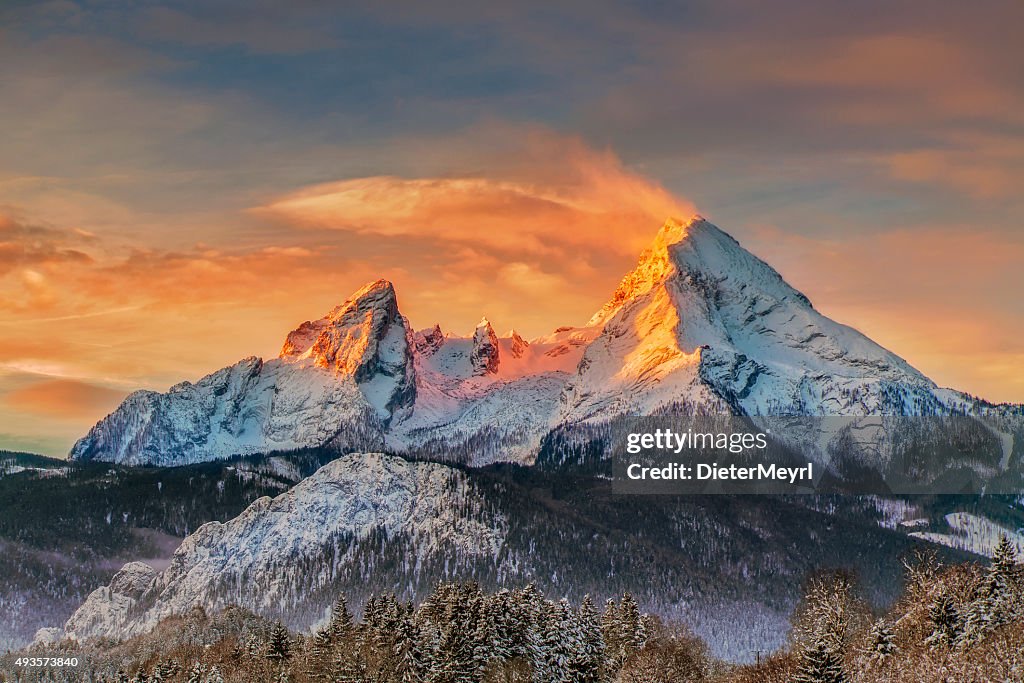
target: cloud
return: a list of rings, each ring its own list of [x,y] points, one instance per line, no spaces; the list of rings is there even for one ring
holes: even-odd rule
[[[395,277],[404,311],[420,326],[439,320],[455,332],[470,330],[483,312],[501,325],[514,326],[527,335],[544,334],[557,326],[585,321],[603,302],[667,218],[693,215],[693,205],[626,165],[610,151],[593,149],[578,138],[535,127],[484,126],[447,150],[449,174],[416,177],[368,176],[316,184],[259,205],[251,214],[288,230],[299,240],[342,240],[346,254],[389,271],[395,262],[403,264],[405,273]]]
[[[693,214],[693,207],[654,182],[626,168],[613,153],[591,150],[581,140],[533,131],[515,155],[503,158],[486,174],[425,178],[374,176],[320,184],[301,189],[257,209],[257,213],[279,219],[295,227],[334,230],[385,237],[420,237],[506,253],[545,255],[574,253],[574,257],[586,260],[597,250],[634,254],[667,217]]]
[[[76,380],[58,379],[42,381],[10,392],[3,396],[3,402],[10,409],[63,419],[83,418],[97,420],[109,413],[125,398],[127,392],[108,388]]]

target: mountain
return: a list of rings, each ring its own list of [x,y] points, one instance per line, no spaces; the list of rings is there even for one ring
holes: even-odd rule
[[[204,377],[194,384],[184,381],[163,394],[140,390],[128,396],[119,408],[97,425],[71,449],[71,460],[98,460],[137,465],[177,465],[225,458],[236,455],[319,446],[338,437],[340,431],[347,428],[352,438],[379,443],[381,425],[411,404],[416,390],[410,351],[411,332],[406,319],[399,314],[394,289],[389,282],[371,282],[318,321],[306,321],[288,335],[278,358],[267,361],[254,356]]]
[[[246,454],[330,445],[346,450],[384,449],[423,458],[479,465],[502,461],[532,464],[551,430],[675,408],[741,415],[983,415],[1008,423],[994,432],[1002,444],[1004,464],[1021,451],[1019,408],[993,406],[958,392],[940,388],[905,361],[855,330],[828,319],[770,267],[702,217],[683,222],[669,220],[609,300],[584,327],[560,327],[554,334],[527,342],[514,332],[500,338],[485,317],[468,338],[444,333],[439,326],[415,333],[399,309],[393,286],[384,280],[369,284],[318,321],[306,321],[288,335],[278,359],[249,358],[193,383],[178,384],[166,393],[136,392],[73,447],[71,459],[138,464],[178,465]]]
[[[413,576],[425,564],[447,554],[493,556],[502,542],[501,520],[488,514],[473,515],[488,508],[487,502],[469,491],[465,475],[439,464],[411,462],[377,453],[337,459],[277,498],[261,497],[233,520],[207,523],[185,539],[162,574],[139,562],[127,564],[108,586],[96,590],[64,626],[67,634],[80,639],[95,636],[122,637],[148,631],[160,618],[185,612],[196,603],[212,609],[251,602],[264,612],[317,599],[316,589],[305,595],[302,588],[332,580],[336,573],[357,568],[359,544],[390,542],[401,536],[413,551],[402,559]]]
[[[1019,468],[1024,419],[1019,406],[996,406],[936,385],[910,365],[856,331],[825,318],[775,271],[699,216],[687,222],[668,221],[608,301],[587,324],[528,341],[513,331],[501,337],[485,317],[468,336],[446,333],[437,325],[416,332],[400,312],[394,288],[385,281],[372,282],[323,317],[289,332],[278,359],[251,358],[163,394],[137,391],[72,449],[73,465],[104,470],[104,463],[162,465],[158,468],[127,468],[160,494],[165,479],[192,486],[192,468],[219,467],[217,480],[198,480],[210,499],[245,485],[230,502],[249,506],[229,521],[184,525],[186,537],[165,569],[130,563],[82,604],[63,627],[71,637],[127,637],[198,604],[211,610],[234,603],[299,630],[318,624],[338,591],[358,604],[376,591],[411,599],[425,596],[437,581],[472,579],[491,589],[534,582],[549,597],[606,597],[632,590],[646,609],[688,622],[720,655],[736,658],[781,645],[805,575],[826,568],[853,569],[870,599],[883,604],[900,586],[895,559],[928,542],[982,551],[988,542],[965,544],[982,521],[1019,527],[1020,502],[993,495],[961,501],[802,496],[614,496],[604,471],[579,466],[608,456],[608,436],[627,415],[706,412],[739,415],[970,415],[980,417],[999,445],[998,469]],[[152,501],[165,510],[193,510],[190,500]],[[102,508],[105,515],[125,507],[114,492]]]
[[[744,415],[859,415],[891,410],[887,389],[895,388],[913,410],[942,401],[934,384],[904,361],[851,328],[835,323],[816,311],[806,297],[788,285],[777,272],[742,248],[733,238],[702,219],[683,224],[668,222],[662,229],[635,269],[624,278],[612,298],[587,324],[602,331],[585,351],[576,374],[567,387],[563,420],[571,422],[603,415],[646,414],[679,399]]]
[[[207,523],[186,537],[162,572],[138,562],[127,563],[107,585],[96,589],[64,624],[63,633],[47,630],[40,636],[121,639],[150,631],[160,620],[201,605],[209,614],[235,604],[304,632],[324,620],[337,593],[344,592],[357,609],[372,594],[394,593],[401,599],[422,600],[439,581],[472,580],[489,589],[535,584],[544,595],[578,600],[588,593],[597,601],[631,590],[644,608],[669,617],[685,619],[721,655],[745,660],[753,649],[779,646],[785,641],[787,615],[797,601],[803,575],[822,566],[848,566],[863,578],[867,598],[883,603],[893,598],[900,582],[897,558],[923,543],[877,524],[878,514],[871,501],[850,501],[839,516],[812,510],[790,501],[765,496],[729,497],[614,496],[606,480],[561,475],[515,466],[464,469],[377,453],[351,453],[333,461],[279,496],[259,498],[233,520]]]

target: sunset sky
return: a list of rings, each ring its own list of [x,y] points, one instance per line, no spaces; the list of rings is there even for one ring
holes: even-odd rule
[[[402,310],[418,329],[439,322],[445,330],[468,334],[483,313],[503,332],[513,326],[527,337],[588,320],[666,218],[700,212],[782,273],[824,313],[865,332],[941,383],[998,401],[1024,401],[1024,133],[1024,2],[859,2],[714,0],[709,2],[377,3],[377,10],[313,0],[89,1],[0,3],[0,447],[60,455],[133,388],[163,389],[251,355],[275,356],[288,330],[327,311],[365,282],[383,276],[395,282]]]

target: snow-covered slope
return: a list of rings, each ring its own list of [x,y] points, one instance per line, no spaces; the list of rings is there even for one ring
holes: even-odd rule
[[[409,454],[478,465],[496,461],[534,462],[543,438],[555,427],[647,414],[670,407],[747,415],[907,415],[985,412],[1000,416],[1007,412],[951,390],[941,389],[903,360],[855,330],[826,318],[774,270],[706,220],[696,217],[685,222],[668,221],[604,307],[583,327],[560,327],[554,334],[528,342],[513,331],[500,338],[485,317],[468,338],[443,333],[439,326],[413,334],[398,306],[393,286],[383,280],[369,284],[322,319],[306,322],[289,334],[279,358],[267,362],[252,357],[193,383],[181,383],[165,394],[137,391],[75,446],[71,457],[133,463],[180,464],[255,452],[321,445],[343,437],[356,447],[381,447]],[[1007,461],[1018,450],[1012,430],[1000,433]]]
[[[208,522],[182,542],[167,569],[159,573],[140,563],[127,564],[108,586],[96,590],[65,624],[65,634],[76,639],[104,636],[122,638],[149,630],[163,617],[184,612],[196,603],[214,611],[233,603],[269,615],[303,611],[308,604],[327,603],[317,589],[330,589],[340,581],[350,581],[353,572],[378,570],[366,564],[363,545],[372,549],[401,541],[400,573],[412,582],[429,563],[455,557],[494,556],[503,541],[503,519],[487,512],[487,503],[475,495],[462,472],[436,463],[411,462],[392,456],[371,453],[349,455],[328,464],[281,496],[257,500],[239,516],[225,523]]]

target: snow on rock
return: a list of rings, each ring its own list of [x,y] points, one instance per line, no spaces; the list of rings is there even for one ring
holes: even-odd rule
[[[417,332],[414,336],[414,347],[417,354],[424,355],[430,355],[438,349],[445,341],[445,337],[439,324],[435,324],[434,328]]]
[[[209,522],[185,539],[175,553],[169,567],[159,574],[140,562],[127,565],[114,578],[110,586],[97,589],[66,623],[65,633],[79,640],[100,636],[124,638],[150,630],[161,618],[184,612],[197,603],[213,611],[234,603],[263,614],[276,614],[283,605],[301,605],[303,600],[315,599],[307,587],[330,585],[346,567],[359,562],[355,557],[360,543],[369,538],[404,538],[407,550],[402,562],[412,570],[433,555],[456,552],[468,556],[495,556],[504,541],[504,520],[481,513],[484,507],[460,471],[437,463],[413,462],[378,453],[351,454],[328,464],[290,490],[274,498],[259,498],[237,517],[225,523]],[[310,575],[311,566],[323,574]],[[135,616],[130,622],[125,617],[130,612]]]
[[[55,627],[45,627],[37,630],[29,647],[34,648],[40,646],[48,646],[56,644],[64,638],[64,634],[62,629]]]
[[[231,457],[237,455],[324,445],[346,428],[370,431],[410,407],[416,398],[410,327],[398,310],[393,286],[385,281],[370,283],[318,321],[304,323],[288,335],[279,358],[267,361],[252,356],[194,382],[181,382],[163,394],[145,390],[131,394],[114,413],[103,419],[72,447],[71,459],[112,461],[127,464],[179,465]]]
[[[336,376],[353,378],[361,387],[366,398],[384,419],[390,418],[393,412],[412,404],[416,392],[413,371],[411,330],[406,319],[400,314],[393,285],[385,280],[378,280],[363,287],[323,318],[314,322],[307,322],[288,335],[279,357],[286,362],[301,364],[310,360],[315,367],[331,370]]]

